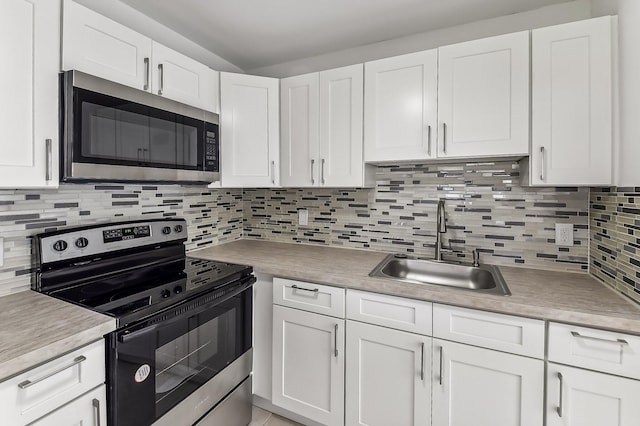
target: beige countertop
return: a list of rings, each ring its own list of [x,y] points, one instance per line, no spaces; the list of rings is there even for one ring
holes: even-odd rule
[[[503,296],[475,293],[471,291],[432,285],[423,285],[400,282],[382,278],[368,277],[369,272],[388,254],[370,251],[288,243],[278,243],[256,240],[240,240],[192,252],[190,256],[220,261],[251,265],[256,272],[287,278],[351,288],[497,312],[623,331],[640,335],[640,306],[586,274],[549,271],[525,268],[499,266],[511,292],[512,296]]]
[[[22,371],[36,366],[51,359],[99,339],[116,328],[115,319],[63,301],[29,290],[0,298],[0,382]]]

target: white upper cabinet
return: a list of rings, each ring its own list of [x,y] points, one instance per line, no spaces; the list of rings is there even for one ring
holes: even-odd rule
[[[222,187],[279,187],[279,79],[222,72],[220,76],[221,111],[220,117],[221,169]]]
[[[182,103],[218,113],[218,73],[205,65],[178,52],[168,48],[133,30],[70,0],[63,0],[63,33],[62,70],[77,70],[128,86],[157,94]]]
[[[63,19],[62,70],[77,70],[125,85],[147,91],[151,89],[150,73],[152,49],[152,40],[133,30],[91,10],[70,0],[63,0]]]
[[[613,75],[615,68],[612,48],[617,18],[608,16],[599,18],[538,29],[532,32],[532,145],[530,161],[530,183],[534,185],[610,185],[612,180],[613,114]]]
[[[362,134],[363,114],[363,66],[360,64],[351,66],[288,78],[281,80],[281,182],[283,186],[308,187],[312,186],[351,187],[363,186],[367,184],[366,168],[363,163],[363,138]]]
[[[319,73],[312,73],[283,79],[280,81],[281,111],[281,140],[280,144],[281,164],[281,186],[294,186],[303,187],[314,186],[319,183],[319,84]]]
[[[364,186],[363,166],[363,68],[361,64],[320,72],[320,147],[319,151],[320,161],[319,167],[320,171],[319,182],[321,186]]]
[[[440,125],[438,136],[438,157],[465,157],[527,155],[529,150],[529,32],[525,31],[447,46],[439,48],[438,97],[438,118]]]
[[[59,60],[59,3],[49,0],[9,0],[3,3],[3,11],[0,15],[0,56],[6,60],[0,71],[0,79],[2,90],[0,101],[0,127],[3,133],[0,143],[0,188],[58,187],[58,82]]]
[[[195,106],[214,112],[219,113],[218,102],[219,97],[218,92],[219,73],[211,69],[205,65],[156,42],[153,42],[152,55],[152,86],[156,94],[190,105]]]
[[[364,128],[365,150],[364,157],[367,162],[428,159],[436,157],[437,111],[437,49],[368,62],[365,65],[365,123]]]

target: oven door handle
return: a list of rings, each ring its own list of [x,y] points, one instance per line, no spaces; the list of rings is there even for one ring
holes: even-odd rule
[[[128,332],[125,330],[124,334],[119,335],[118,340],[122,343],[126,343],[131,340],[136,338],[154,331],[158,326],[157,324],[142,329],[134,332]]]
[[[253,274],[240,280],[240,285],[236,290],[222,297],[200,306],[195,309],[183,312],[180,316],[185,314],[194,315],[220,304],[234,297],[252,287],[257,280]],[[125,343],[146,334],[154,331],[158,326],[163,325],[163,326],[174,320],[176,318],[170,318],[165,322],[154,324],[133,332],[127,332],[126,330],[118,336],[118,340],[122,343]],[[172,310],[188,304],[199,298],[197,296],[193,299],[189,300],[162,312],[158,313],[159,316],[165,315]],[[151,316],[149,320],[154,319]]]

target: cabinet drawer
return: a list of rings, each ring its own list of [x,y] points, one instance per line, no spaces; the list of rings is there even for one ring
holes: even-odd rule
[[[473,345],[520,355],[543,359],[544,355],[544,321],[455,307],[434,304],[434,313],[433,317],[434,325],[434,337],[465,343]]]
[[[432,303],[404,298],[352,290],[347,290],[347,318],[368,323],[429,336],[432,334]]]
[[[104,383],[105,379],[105,349],[104,340],[100,341],[76,350],[0,383],[0,411],[2,415],[2,423],[14,425],[28,423],[54,410],[86,392]]]
[[[549,323],[549,361],[581,367],[632,378],[640,379],[640,337],[626,334],[556,323]]]
[[[345,314],[345,290],[341,288],[279,278],[274,278],[273,283],[273,303],[280,305],[336,317],[344,318]]]

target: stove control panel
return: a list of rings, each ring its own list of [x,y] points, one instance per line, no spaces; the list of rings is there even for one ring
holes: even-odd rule
[[[112,229],[103,231],[103,239],[104,243],[108,243],[116,241],[121,241],[131,239],[142,238],[151,236],[151,230],[149,225],[142,226],[134,226]]]
[[[63,260],[72,260],[76,258],[103,254],[125,249],[129,249],[159,243],[175,241],[183,241],[187,239],[187,229],[186,222],[181,219],[163,219],[159,220],[136,221],[116,223],[77,228],[71,228],[65,231],[59,231],[37,235],[36,240],[40,247],[41,263],[55,262]]]

